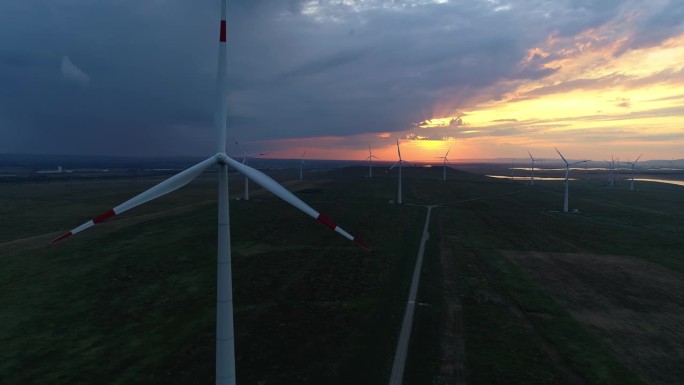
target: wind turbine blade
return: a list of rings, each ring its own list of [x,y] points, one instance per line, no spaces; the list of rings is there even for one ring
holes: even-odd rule
[[[530,150],[527,150],[528,154],[530,158],[530,159],[534,161],[534,159],[529,151]]]
[[[634,163],[636,164],[639,159],[640,159],[643,154],[641,154],[635,159]]]
[[[220,31],[219,44],[219,53],[217,69],[216,98],[214,115],[215,125],[217,129],[217,153],[224,153],[226,145],[226,129],[227,107],[227,51],[226,42],[227,38],[226,27],[226,2],[222,0],[221,11]]]
[[[452,147],[450,146],[444,157],[445,158],[447,158],[448,154],[450,151]]]
[[[330,228],[344,237],[354,242],[365,250],[369,247],[360,239],[353,236],[338,226],[329,218],[321,214],[293,194],[275,181],[262,172],[240,163],[226,155],[221,155],[221,158],[229,165],[248,177],[261,186],[272,193]]]
[[[306,149],[302,154],[300,158],[300,159],[304,160],[303,159],[307,151]]]
[[[567,160],[563,157],[563,156],[558,149],[554,147],[554,148],[561,157],[562,159],[566,164],[567,166],[568,164]]]
[[[106,212],[60,236],[50,242],[55,243],[102,222],[137,206],[167,194],[187,184],[199,176],[209,167],[217,163],[217,158],[213,156],[205,160],[160,183],[140,194]]]
[[[402,158],[401,157],[399,142],[398,138],[397,140],[397,148],[399,160],[401,161]]]
[[[398,165],[400,165],[398,164],[402,161],[398,161],[396,162],[388,169],[391,170]]]

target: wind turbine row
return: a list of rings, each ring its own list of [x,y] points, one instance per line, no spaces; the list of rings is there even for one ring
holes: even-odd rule
[[[216,154],[164,181],[108,211],[54,239],[53,243],[60,241],[135,207],[167,194],[191,182],[211,166],[217,165],[219,170],[218,189],[217,299],[216,334],[216,385],[232,385],[236,384],[235,368],[231,255],[231,245],[229,215],[228,165],[232,167],[277,196],[363,248],[368,248],[359,238],[353,236],[338,226],[329,218],[319,213],[265,174],[231,158],[225,153],[226,143],[227,88],[226,65],[227,59],[226,36],[226,0],[222,0],[219,42],[219,50],[214,121],[217,129],[217,139]]]

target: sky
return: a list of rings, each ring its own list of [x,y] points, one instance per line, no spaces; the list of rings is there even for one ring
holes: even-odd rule
[[[524,158],[528,151],[536,158],[557,158],[554,145],[568,158],[602,160],[614,156],[623,159],[684,159],[684,1],[584,0],[394,0],[244,0],[228,2],[228,154],[237,154],[234,136],[249,153],[268,153],[268,157],[299,158],[305,150],[307,159],[365,159],[369,145],[381,160],[396,160],[396,140],[400,140],[403,158],[415,161],[432,160],[450,150],[448,159]],[[216,150],[213,121],[220,4],[218,0],[3,0],[0,4],[0,153],[148,156],[210,155]]]

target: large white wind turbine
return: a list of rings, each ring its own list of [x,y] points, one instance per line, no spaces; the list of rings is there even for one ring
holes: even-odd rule
[[[218,238],[216,334],[216,385],[235,385],[235,363],[233,317],[232,283],[229,214],[228,165],[232,167],[264,188],[350,240],[365,248],[365,244],[336,225],[332,220],[316,211],[265,174],[233,159],[225,154],[226,140],[226,116],[227,112],[226,97],[226,0],[221,0],[220,36],[215,113],[215,124],[218,132],[216,154],[168,179],[108,211],[54,239],[53,243],[62,240],[144,203],[169,193],[187,184],[212,166],[217,165],[219,169],[218,192]]]
[[[633,191],[634,189],[634,177],[636,170],[636,165],[638,161],[643,154],[641,154],[636,158],[634,162],[629,162],[628,160],[628,164],[631,165],[631,170],[632,170],[631,174],[630,187],[630,191]]]
[[[443,181],[446,181],[446,173],[447,163],[449,163],[449,161],[447,157],[449,152],[450,152],[451,146],[443,157],[436,157],[439,159],[443,159]]]
[[[305,155],[307,151],[305,150],[302,154],[300,158],[300,168],[299,179],[300,181],[303,180],[303,169],[305,165],[304,158]]]
[[[266,155],[268,155],[264,153],[252,154],[246,154],[246,153],[235,138],[233,138],[235,143],[243,154],[242,164],[247,165],[248,158],[253,157]],[[244,200],[249,200],[249,178],[246,174],[244,177]]]
[[[532,163],[531,170],[531,176],[530,185],[534,186],[534,177],[535,165],[536,159],[532,157],[531,152],[530,154],[529,150],[527,151]]]
[[[373,159],[380,159],[372,154],[372,152],[370,146],[368,147],[369,151],[369,156],[364,159],[369,161],[369,178],[372,178],[372,163]]]
[[[564,212],[568,212],[568,204],[569,182],[569,174],[570,166],[586,162],[589,162],[586,160],[570,163],[568,163],[566,159],[563,156],[558,149],[554,147],[566,165],[565,182],[564,202],[563,206],[563,210]]]

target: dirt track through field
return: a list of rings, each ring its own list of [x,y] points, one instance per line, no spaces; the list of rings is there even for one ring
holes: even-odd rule
[[[684,274],[635,257],[573,253],[551,253],[528,251],[502,251],[505,256],[519,265],[535,279],[543,288],[557,300],[580,322],[610,348],[617,358],[651,384],[684,384],[684,309]]]

